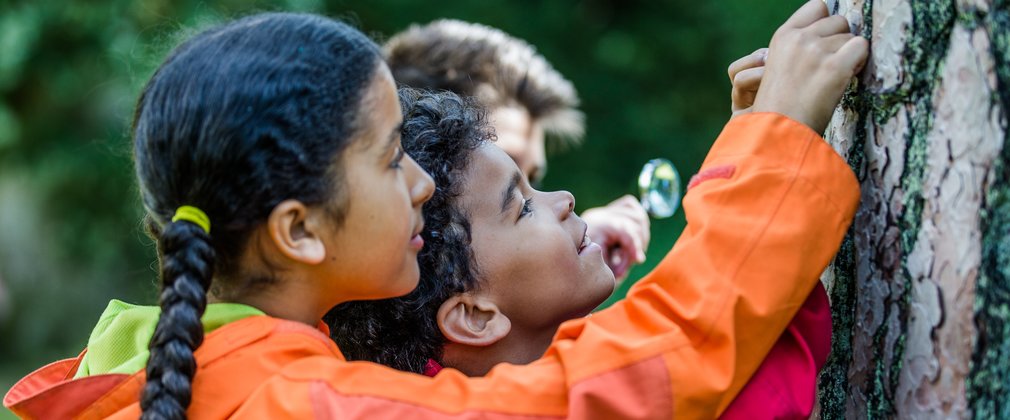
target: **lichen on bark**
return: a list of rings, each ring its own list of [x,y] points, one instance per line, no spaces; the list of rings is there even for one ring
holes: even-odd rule
[[[967,381],[967,399],[975,418],[1010,418],[1010,406],[1007,402],[1010,397],[1010,130],[1008,126],[1010,110],[1010,0],[994,0],[982,21],[989,37],[995,68],[998,102],[1002,109],[1003,143],[1000,155],[993,166],[981,214],[982,252],[975,297],[975,323],[978,333],[972,357],[971,371]]]
[[[873,365],[865,392],[867,401],[866,414],[867,418],[886,418],[896,415],[895,400],[905,357],[909,319],[909,309],[912,296],[914,276],[910,270],[909,256],[919,239],[925,198],[923,187],[927,162],[927,151],[934,122],[934,94],[940,79],[956,15],[955,1],[911,1],[911,25],[904,53],[904,80],[896,95],[898,100],[884,101],[907,109],[909,114],[904,163],[900,185],[902,197],[901,213],[897,220],[899,240],[900,264],[891,295],[885,298],[885,320],[893,316],[894,322],[885,321],[879,325],[873,336]]]
[[[918,241],[924,202],[923,185],[927,163],[928,136],[933,126],[933,98],[942,70],[951,31],[957,17],[954,1],[899,1],[877,0],[883,7],[874,14],[874,1],[867,0],[862,4],[863,34],[877,42],[903,36],[899,42],[874,46],[886,49],[876,51],[864,80],[857,91],[846,94],[842,108],[855,111],[852,118],[834,127],[855,126],[855,141],[850,147],[849,159],[864,186],[864,202],[830,272],[834,329],[832,354],[820,377],[819,398],[822,418],[847,418],[855,415],[872,418],[890,417],[895,414],[894,398],[903,367],[913,277],[909,270],[908,253]],[[906,10],[911,15],[907,22],[889,19],[894,10]],[[886,48],[901,59],[885,63],[877,53],[888,54]],[[881,27],[885,33],[874,34]],[[864,157],[863,148],[871,155]]]

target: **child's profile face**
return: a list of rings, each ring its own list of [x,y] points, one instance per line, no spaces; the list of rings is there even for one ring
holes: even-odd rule
[[[376,76],[362,100],[362,127],[340,158],[339,164],[342,175],[344,217],[340,226],[331,226],[326,241],[326,259],[319,269],[330,287],[329,296],[337,296],[343,300],[389,298],[407,294],[416,287],[419,276],[417,255],[423,245],[420,233],[423,227],[422,205],[431,197],[434,187],[432,178],[402,151],[400,139],[401,114],[393,80],[386,67],[381,64]]]
[[[460,205],[470,215],[472,247],[482,286],[512,323],[512,329],[522,328],[531,331],[556,328],[561,322],[588,314],[611,294],[615,285],[614,276],[603,260],[601,247],[585,240],[586,223],[574,213],[574,197],[568,192],[541,192],[531,188],[526,178],[510,157],[494,144],[485,144],[474,151],[467,166]]]

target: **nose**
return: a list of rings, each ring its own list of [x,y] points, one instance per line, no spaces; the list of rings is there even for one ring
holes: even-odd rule
[[[409,190],[413,207],[419,207],[429,200],[432,196],[435,188],[435,184],[431,176],[422,168],[408,155],[404,157],[407,171]]]
[[[575,198],[569,191],[557,191],[552,193],[553,205],[559,220],[565,220],[574,213],[575,202]]]

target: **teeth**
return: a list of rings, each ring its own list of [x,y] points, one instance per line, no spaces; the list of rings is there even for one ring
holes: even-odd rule
[[[580,250],[584,248],[590,244],[591,240],[588,234],[585,234],[582,242],[580,245]]]

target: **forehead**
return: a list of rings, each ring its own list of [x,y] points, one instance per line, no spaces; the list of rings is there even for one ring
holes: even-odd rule
[[[496,217],[501,213],[501,200],[503,191],[507,188],[512,176],[519,171],[515,163],[503,150],[491,143],[487,143],[477,148],[472,154],[463,178],[463,189],[460,199],[461,206],[469,211],[471,218]]]
[[[397,134],[402,120],[402,116],[394,82],[386,65],[380,65],[376,70],[374,75],[361,98],[357,111],[361,113],[357,122],[358,126],[356,135],[351,146],[361,151],[368,150],[385,150],[391,135]]]

